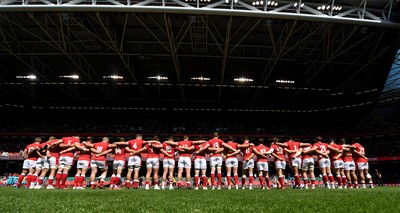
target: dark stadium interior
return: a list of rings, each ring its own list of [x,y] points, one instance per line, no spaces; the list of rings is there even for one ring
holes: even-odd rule
[[[361,142],[366,148],[368,157],[377,158],[371,163],[371,169],[379,168],[388,182],[400,183],[399,170],[399,159],[377,160],[381,157],[400,157],[400,89],[390,94],[390,98],[381,95],[400,46],[400,27],[387,27],[328,22],[237,16],[133,12],[60,11],[46,12],[32,11],[28,12],[0,12],[0,152],[18,153],[37,136],[46,140],[51,134],[59,138],[72,135],[91,136],[100,141],[102,136],[109,136],[113,142],[120,136],[130,139],[137,133],[143,133],[147,139],[156,134],[163,139],[170,135],[181,138],[185,133],[196,139],[200,134],[209,138],[214,131],[220,132],[224,140],[231,134],[239,141],[245,136],[249,136],[253,142],[262,137],[269,140],[276,135],[282,140],[289,136],[308,142],[318,135],[328,138],[346,138],[361,137]],[[22,160],[1,159],[0,175],[5,172],[20,172]],[[400,4],[397,0],[393,8],[392,23],[400,23]],[[372,9],[383,8],[388,2],[375,0],[367,3]],[[339,2],[345,5],[360,4],[357,0]],[[35,79],[19,78],[19,76],[36,75]],[[79,79],[61,78],[78,74]],[[324,1],[307,1],[316,4]],[[111,76],[123,76],[113,80]]]
[[[118,13],[73,12],[62,13],[50,12],[33,12],[29,13],[5,13],[0,16],[2,35],[2,48],[0,61],[2,73],[1,78],[2,98],[4,103],[42,107],[130,107],[214,109],[295,110],[324,110],[328,108],[375,102],[379,97],[397,49],[397,44],[400,37],[397,29],[303,21],[265,19],[241,17],[177,15],[172,14]],[[38,79],[31,81],[14,77],[35,74]],[[79,80],[59,79],[63,75],[79,75]],[[235,82],[234,78],[251,78],[253,82]],[[151,76],[166,76],[168,80],[147,79]],[[123,79],[103,79],[111,75],[122,75]],[[209,81],[190,80],[194,77],[210,78]],[[277,83],[276,80],[291,80],[294,84]]]

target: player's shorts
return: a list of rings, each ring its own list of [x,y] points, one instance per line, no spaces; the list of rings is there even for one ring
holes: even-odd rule
[[[35,166],[37,170],[38,169],[42,169],[44,164],[45,160],[44,158],[38,158],[38,159]]]
[[[322,168],[331,167],[331,163],[329,158],[321,158],[320,160],[319,158],[318,164],[319,162],[319,167]]]
[[[315,166],[314,159],[312,158],[305,158],[307,159],[303,159],[302,165],[301,169],[304,171],[309,171],[314,170],[314,164]]]
[[[283,169],[283,171],[286,167],[286,161],[282,161],[279,160],[275,161],[275,169]]]
[[[195,170],[206,170],[207,166],[207,163],[205,158],[197,158],[196,160],[195,158],[194,165]]]
[[[105,160],[91,160],[90,165],[91,163],[91,168],[107,169],[108,167],[108,166]]]
[[[243,169],[255,168],[254,167],[254,161],[255,160],[251,159],[247,161],[243,161]]]
[[[350,161],[352,162],[344,162],[344,170],[355,170],[355,165],[354,161]]]
[[[50,156],[51,157],[46,157],[44,162],[43,167],[44,169],[55,168],[53,169],[57,168],[58,164],[58,159],[56,157]]]
[[[113,168],[114,170],[118,168],[123,168],[125,165],[125,160],[114,160],[113,163]]]
[[[343,169],[344,168],[344,164],[343,160],[335,160],[333,164],[335,169]]]
[[[296,167],[301,168],[299,167],[303,164],[300,163],[302,163],[302,159],[298,157],[295,158],[291,160],[291,165],[289,166],[294,167]]]
[[[359,162],[361,163],[357,163],[357,169],[360,170],[369,169],[369,165],[368,162]]]
[[[225,161],[226,168],[227,167],[238,167],[238,159],[236,158],[227,158]]]
[[[26,159],[25,161],[24,159],[23,165],[23,169],[35,168],[36,166],[37,161],[33,160],[30,160]]]
[[[140,169],[141,163],[142,162],[140,157],[138,156],[130,156],[128,159],[128,165],[129,169]]]
[[[89,167],[89,161],[87,160],[78,160],[77,165],[77,169],[88,169]]]
[[[211,157],[210,160],[210,167],[213,168],[218,167],[222,167],[223,161],[222,162],[222,157]]]
[[[268,171],[268,162],[257,162],[257,167],[258,171]]]
[[[179,157],[178,162],[178,168],[191,168],[191,157]]]
[[[164,159],[163,162],[163,167],[166,168],[166,167],[169,168],[174,168],[175,166],[175,160],[173,159]]]
[[[146,167],[149,168],[159,168],[159,158],[148,158],[146,161]]]
[[[68,167],[72,166],[73,162],[73,158],[68,156],[61,156],[59,160],[59,167],[61,168]]]

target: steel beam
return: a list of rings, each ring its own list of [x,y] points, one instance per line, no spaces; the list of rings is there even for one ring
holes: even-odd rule
[[[285,5],[274,10],[266,12],[261,10],[255,11],[232,9],[210,8],[181,7],[165,6],[129,6],[131,7],[116,5],[76,5],[65,4],[61,5],[0,5],[0,9],[2,12],[35,11],[82,11],[127,12],[159,13],[187,14],[198,15],[215,15],[230,16],[253,17],[277,19],[286,19],[310,21],[328,22],[332,23],[353,24],[368,26],[373,26],[387,28],[393,28],[400,29],[400,23],[389,22],[381,20],[380,21],[348,17],[330,16],[326,15],[324,16],[312,14],[301,14],[286,12],[282,12],[282,10],[289,8],[291,4]],[[360,8],[354,8],[349,10],[356,11]],[[340,14],[344,16],[344,12]]]

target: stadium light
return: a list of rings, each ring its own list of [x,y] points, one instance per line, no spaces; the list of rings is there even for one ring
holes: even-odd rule
[[[79,79],[79,76],[77,75],[61,75],[63,76],[59,76],[59,78],[64,78],[75,79]]]
[[[16,76],[17,79],[34,79],[38,78],[34,75],[29,75],[25,76]]]
[[[111,76],[103,76],[104,79],[123,79],[123,76],[113,75],[109,75]]]
[[[243,78],[244,77],[240,78],[235,78],[234,81],[243,82],[253,82],[253,79]]]
[[[160,75],[156,76],[151,76],[147,78],[149,79],[164,80],[168,80],[168,77],[162,76],[158,76]]]
[[[210,79],[211,78],[201,77],[192,77],[191,80],[196,80],[205,81],[209,81]]]
[[[296,81],[288,80],[276,80],[276,83],[289,84],[294,84],[295,82]]]
[[[317,9],[318,10],[326,10],[333,9],[331,10],[337,11],[341,11],[342,9],[342,7],[341,6],[337,6],[335,5],[331,8],[331,6],[329,5],[320,5],[322,6],[318,6]]]

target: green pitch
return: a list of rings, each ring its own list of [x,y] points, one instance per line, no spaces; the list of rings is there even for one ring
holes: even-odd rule
[[[158,212],[225,212],[278,212],[282,213],[291,212],[323,212],[346,213],[387,212],[394,213],[400,211],[400,187],[380,187],[373,189],[331,190],[323,189],[309,190],[287,189],[283,191],[277,189],[265,190],[256,189],[252,190],[231,190],[209,191],[180,190],[168,191],[142,190],[131,190],[111,191],[107,189],[103,190],[39,190],[17,189],[10,187],[1,187],[0,192],[0,212],[41,212],[100,212],[104,213],[111,212]]]

